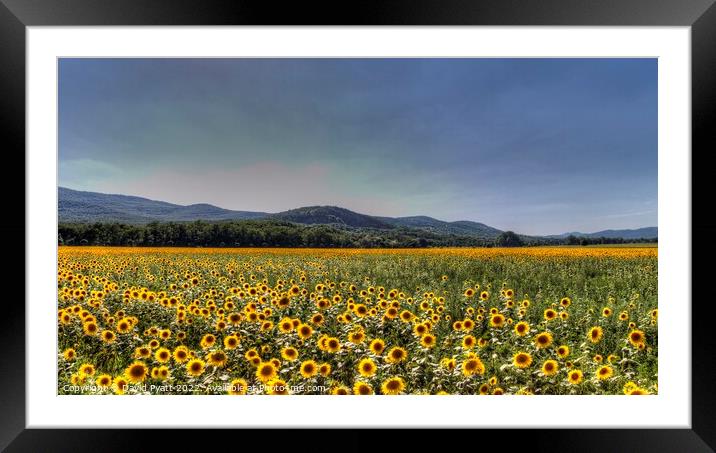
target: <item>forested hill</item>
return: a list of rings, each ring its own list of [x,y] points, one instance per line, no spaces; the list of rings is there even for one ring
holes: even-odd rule
[[[275,220],[245,220],[241,221],[207,222],[156,222],[148,224],[96,223],[61,223],[58,228],[58,244],[63,245],[145,246],[232,247],[334,247],[359,248],[465,247],[558,245],[563,244],[578,245],[625,243],[624,239],[594,239],[578,238],[555,239],[518,235],[512,232],[504,232],[493,238],[440,234],[420,229],[403,227],[383,228],[359,227],[344,227],[333,225],[307,225]],[[653,240],[631,240],[627,242],[653,242]]]
[[[60,223],[119,223],[135,225],[148,224],[152,222],[183,222],[200,220],[210,222],[232,220],[266,220],[285,221],[306,225],[333,225],[337,227],[370,228],[385,230],[404,228],[416,229],[440,235],[467,236],[493,240],[503,231],[481,223],[468,221],[448,222],[425,216],[405,217],[380,217],[358,213],[338,206],[307,206],[276,213],[230,210],[207,204],[196,204],[185,206],[133,196],[78,191],[60,187],[58,193],[58,214]]]
[[[443,221],[427,216],[393,217],[370,216],[334,206],[309,206],[276,213],[230,210],[207,204],[196,204],[185,206],[140,197],[77,191],[59,187],[58,211],[59,221],[58,241],[62,244],[79,245],[203,246],[323,247],[388,247],[509,246],[566,244],[570,245],[633,242],[655,242],[655,229],[646,229],[644,239],[638,236],[639,230],[623,237],[618,236],[619,231],[609,230],[608,235],[574,233],[548,237],[528,236],[505,231],[474,221]]]

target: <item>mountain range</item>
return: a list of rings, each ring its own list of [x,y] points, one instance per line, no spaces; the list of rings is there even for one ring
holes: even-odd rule
[[[616,230],[612,229],[604,230],[592,233],[570,232],[557,235],[550,235],[544,237],[559,239],[563,239],[570,236],[590,238],[598,238],[602,237],[607,238],[612,238],[635,239],[645,238],[649,239],[658,237],[658,227],[645,227],[644,228],[634,229]]]
[[[491,239],[499,236],[503,231],[479,222],[467,221],[458,221],[448,222],[426,216],[392,217],[372,216],[354,212],[344,208],[333,206],[309,206],[276,213],[230,210],[207,204],[181,205],[134,196],[81,191],[58,187],[58,218],[61,223],[115,222],[133,224],[144,224],[157,221],[162,222],[252,220],[278,220],[310,225],[325,224],[353,228],[368,228],[383,229],[406,228],[422,230],[441,235],[449,235],[475,237]],[[565,233],[560,235],[546,236],[548,238],[561,239],[572,235],[580,237],[600,237],[637,239],[657,237],[657,227],[650,227],[634,230],[606,230],[594,233]]]

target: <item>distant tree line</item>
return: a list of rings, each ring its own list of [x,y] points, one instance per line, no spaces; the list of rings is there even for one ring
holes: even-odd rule
[[[377,229],[373,228],[353,228],[330,225],[305,225],[273,220],[245,220],[241,221],[211,222],[200,221],[190,222],[155,222],[144,225],[116,223],[61,223],[58,228],[58,244],[63,245],[145,246],[226,247],[319,247],[362,248],[413,248],[436,247],[490,247],[495,246],[510,247],[544,245],[571,244],[571,239],[555,239],[521,236],[511,232],[504,232],[494,239],[465,236],[436,234],[428,231],[412,228]],[[626,241],[602,238],[604,242],[589,238],[588,243],[618,243]]]
[[[643,243],[658,243],[658,238],[638,238],[634,239],[598,237],[579,237],[571,235],[566,238],[563,241],[565,245],[580,245],[584,246],[589,245],[610,244]]]

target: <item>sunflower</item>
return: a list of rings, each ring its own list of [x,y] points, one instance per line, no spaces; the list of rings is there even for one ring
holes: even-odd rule
[[[112,388],[115,394],[124,394],[129,387],[129,383],[126,378],[122,376],[117,376],[119,377],[115,377],[112,383]]]
[[[94,322],[87,322],[83,323],[83,332],[88,336],[92,336],[96,335],[99,331],[99,329],[98,325]]]
[[[60,311],[59,318],[61,323],[64,324],[68,324],[71,320],[71,314],[63,311]]]
[[[300,371],[301,375],[305,378],[310,378],[314,376],[318,373],[318,364],[313,360],[307,360],[302,362],[300,367]]]
[[[500,328],[504,326],[505,322],[505,316],[501,314],[497,313],[498,314],[493,314],[490,318],[490,326],[494,328]]]
[[[95,382],[96,383],[98,387],[106,388],[112,385],[112,378],[113,377],[108,374],[100,374]]]
[[[266,383],[277,377],[277,369],[272,362],[261,362],[258,366],[256,372],[256,376],[261,382]]]
[[[562,345],[557,348],[557,353],[560,358],[565,358],[569,355],[570,351],[569,347],[565,345]]]
[[[349,332],[348,338],[350,342],[355,344],[359,344],[363,342],[365,338],[365,333],[361,330],[357,330],[350,333]]]
[[[125,369],[125,376],[130,383],[136,383],[141,382],[145,380],[147,376],[148,370],[144,363],[140,361],[135,361]]]
[[[68,361],[72,361],[75,360],[76,356],[76,352],[73,348],[69,348],[62,352],[62,354],[64,359]]]
[[[372,359],[368,358],[364,358],[360,360],[357,369],[361,376],[366,377],[371,377],[376,374],[377,368],[375,363]]]
[[[619,320],[622,321],[626,321],[629,319],[629,315],[628,312],[624,311],[619,314]]]
[[[290,318],[285,318],[278,322],[278,330],[282,333],[288,333],[292,331],[293,329],[293,320],[292,322]]]
[[[421,339],[421,345],[426,348],[431,348],[435,346],[436,342],[436,337],[432,334],[425,334]]]
[[[582,382],[583,378],[583,374],[582,371],[578,370],[573,370],[568,372],[568,382],[571,384],[576,385]]]
[[[246,380],[239,378],[231,381],[227,393],[230,395],[246,395],[248,388],[248,384]]]
[[[370,343],[369,347],[370,351],[376,355],[381,355],[385,348],[385,342],[381,339],[375,339]]]
[[[425,335],[429,330],[428,326],[424,323],[419,323],[414,325],[413,331],[415,335],[420,336]]]
[[[224,367],[227,362],[228,358],[225,352],[221,350],[217,350],[209,353],[206,357],[207,362],[211,365],[215,367],[220,368]]]
[[[148,347],[150,346],[142,346],[135,348],[134,357],[134,358],[141,359],[145,359],[151,357],[151,348]]]
[[[608,307],[604,307],[602,310],[602,316],[604,317],[608,317],[612,315],[612,310]]]
[[[298,352],[296,348],[292,347],[287,347],[283,349],[282,348],[281,354],[282,358],[288,361],[293,361],[297,359],[298,357]]]
[[[367,383],[360,381],[356,381],[353,387],[353,391],[354,395],[370,395],[374,394],[372,386]]]
[[[95,368],[93,365],[89,364],[81,364],[79,368],[79,375],[83,377],[89,376],[93,376],[95,373]]]
[[[603,337],[603,330],[601,327],[595,326],[590,329],[587,336],[589,340],[593,343],[598,343]]]
[[[289,395],[289,388],[287,384],[284,380],[280,379],[271,379],[267,384],[266,388],[267,394],[272,395]]]
[[[335,387],[331,390],[331,394],[334,395],[348,395],[350,394],[350,390],[345,386],[341,385]]]
[[[468,298],[472,298],[475,294],[475,290],[473,288],[469,288],[464,291],[464,296]]]
[[[548,347],[552,344],[553,338],[551,334],[547,332],[543,332],[537,335],[536,335],[534,340],[535,344],[538,349],[543,349]]]
[[[127,333],[131,330],[132,326],[132,324],[128,319],[124,318],[120,319],[117,323],[116,330],[120,333]]]
[[[563,297],[560,301],[560,305],[566,308],[567,306],[568,308],[571,304],[571,299],[568,297]]]
[[[384,395],[396,395],[401,393],[405,388],[405,384],[402,378],[398,377],[390,377],[383,382],[381,386],[381,390]]]
[[[325,342],[325,346],[327,351],[330,352],[338,352],[341,348],[341,344],[339,339],[334,337],[328,337]]]
[[[227,350],[232,350],[236,348],[238,346],[239,342],[239,338],[237,335],[233,334],[233,335],[226,336],[223,341],[224,345]]]
[[[241,314],[239,313],[233,312],[229,314],[227,318],[229,323],[233,325],[237,325],[240,323],[241,319]]]
[[[528,323],[523,321],[519,321],[521,322],[516,323],[514,327],[514,329],[515,333],[519,336],[525,336],[528,332],[529,334],[530,327]]]
[[[201,340],[200,344],[203,349],[207,349],[211,347],[215,344],[216,340],[216,337],[212,334],[205,334]]]
[[[480,395],[487,395],[489,392],[489,385],[485,383],[483,384],[481,384],[478,390]]]
[[[386,362],[395,364],[403,361],[407,358],[407,352],[404,348],[400,347],[392,347],[388,352],[386,358]]]
[[[112,343],[115,341],[116,337],[115,333],[113,331],[109,330],[103,330],[100,335],[103,342],[108,343]]]
[[[524,369],[530,366],[532,362],[532,358],[530,354],[526,352],[517,352],[513,357],[513,363],[516,367]]]
[[[165,363],[169,361],[171,357],[171,352],[167,349],[162,347],[162,348],[157,349],[154,355],[156,361],[160,363]]]
[[[474,336],[470,335],[466,335],[463,339],[462,344],[463,348],[470,349],[474,347],[476,343],[476,339]]]
[[[605,380],[611,377],[614,373],[613,368],[607,365],[601,367],[597,369],[596,375],[599,380]]]
[[[554,319],[558,316],[557,312],[553,309],[551,308],[547,308],[549,309],[544,310],[543,316],[545,320],[550,321]]]
[[[553,360],[549,359],[551,360],[546,360],[543,364],[542,369],[541,369],[543,374],[547,376],[552,376],[556,374],[558,372],[559,368],[557,361]]]
[[[354,308],[354,313],[360,317],[364,317],[368,315],[369,311],[368,307],[364,304],[357,304]],[[401,319],[403,319],[403,315],[401,312]],[[410,315],[409,311],[407,313]]]
[[[630,331],[628,335],[628,339],[631,344],[636,347],[639,347],[640,345],[645,343],[645,341],[646,337],[644,332],[640,330],[635,329],[631,331]]]
[[[440,360],[440,365],[445,368],[451,371],[455,369],[457,365],[456,360],[453,358],[444,358]]]
[[[320,374],[324,377],[328,377],[330,374],[332,369],[330,364],[328,363],[322,363],[321,365],[320,363],[318,370]]]
[[[462,371],[465,376],[469,376],[477,374],[482,375],[485,371],[485,367],[482,361],[477,357],[472,357],[465,360],[462,364]]]
[[[158,368],[158,377],[163,380],[169,377],[169,369],[168,367],[163,365]]]
[[[204,360],[198,359],[192,359],[187,363],[186,367],[187,373],[191,376],[195,376],[193,377],[200,376],[204,372],[205,364]]]
[[[307,324],[301,324],[297,327],[297,331],[298,335],[301,339],[307,340],[306,339],[310,338],[313,333],[313,330],[311,326]]]
[[[178,363],[183,363],[187,361],[189,357],[189,352],[186,346],[179,346],[174,350],[173,355],[174,360]]]
[[[323,315],[319,313],[315,314],[311,317],[311,321],[313,324],[320,325],[323,323],[324,319]]]

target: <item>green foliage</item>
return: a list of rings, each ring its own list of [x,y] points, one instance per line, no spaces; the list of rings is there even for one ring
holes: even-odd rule
[[[58,239],[65,245],[146,246],[200,246],[223,247],[330,247],[353,248],[411,248],[434,247],[492,247],[494,243],[493,239],[435,233],[417,228],[393,227],[388,229],[364,227],[358,228],[336,225],[306,225],[274,220],[246,220],[221,222],[153,222],[145,225],[114,223],[61,223],[58,228]],[[521,245],[546,245],[559,243],[557,239],[525,238],[519,240]]]
[[[511,231],[507,231],[502,233],[496,238],[495,242],[497,246],[502,247],[518,247],[524,245],[522,239],[515,233]]]

